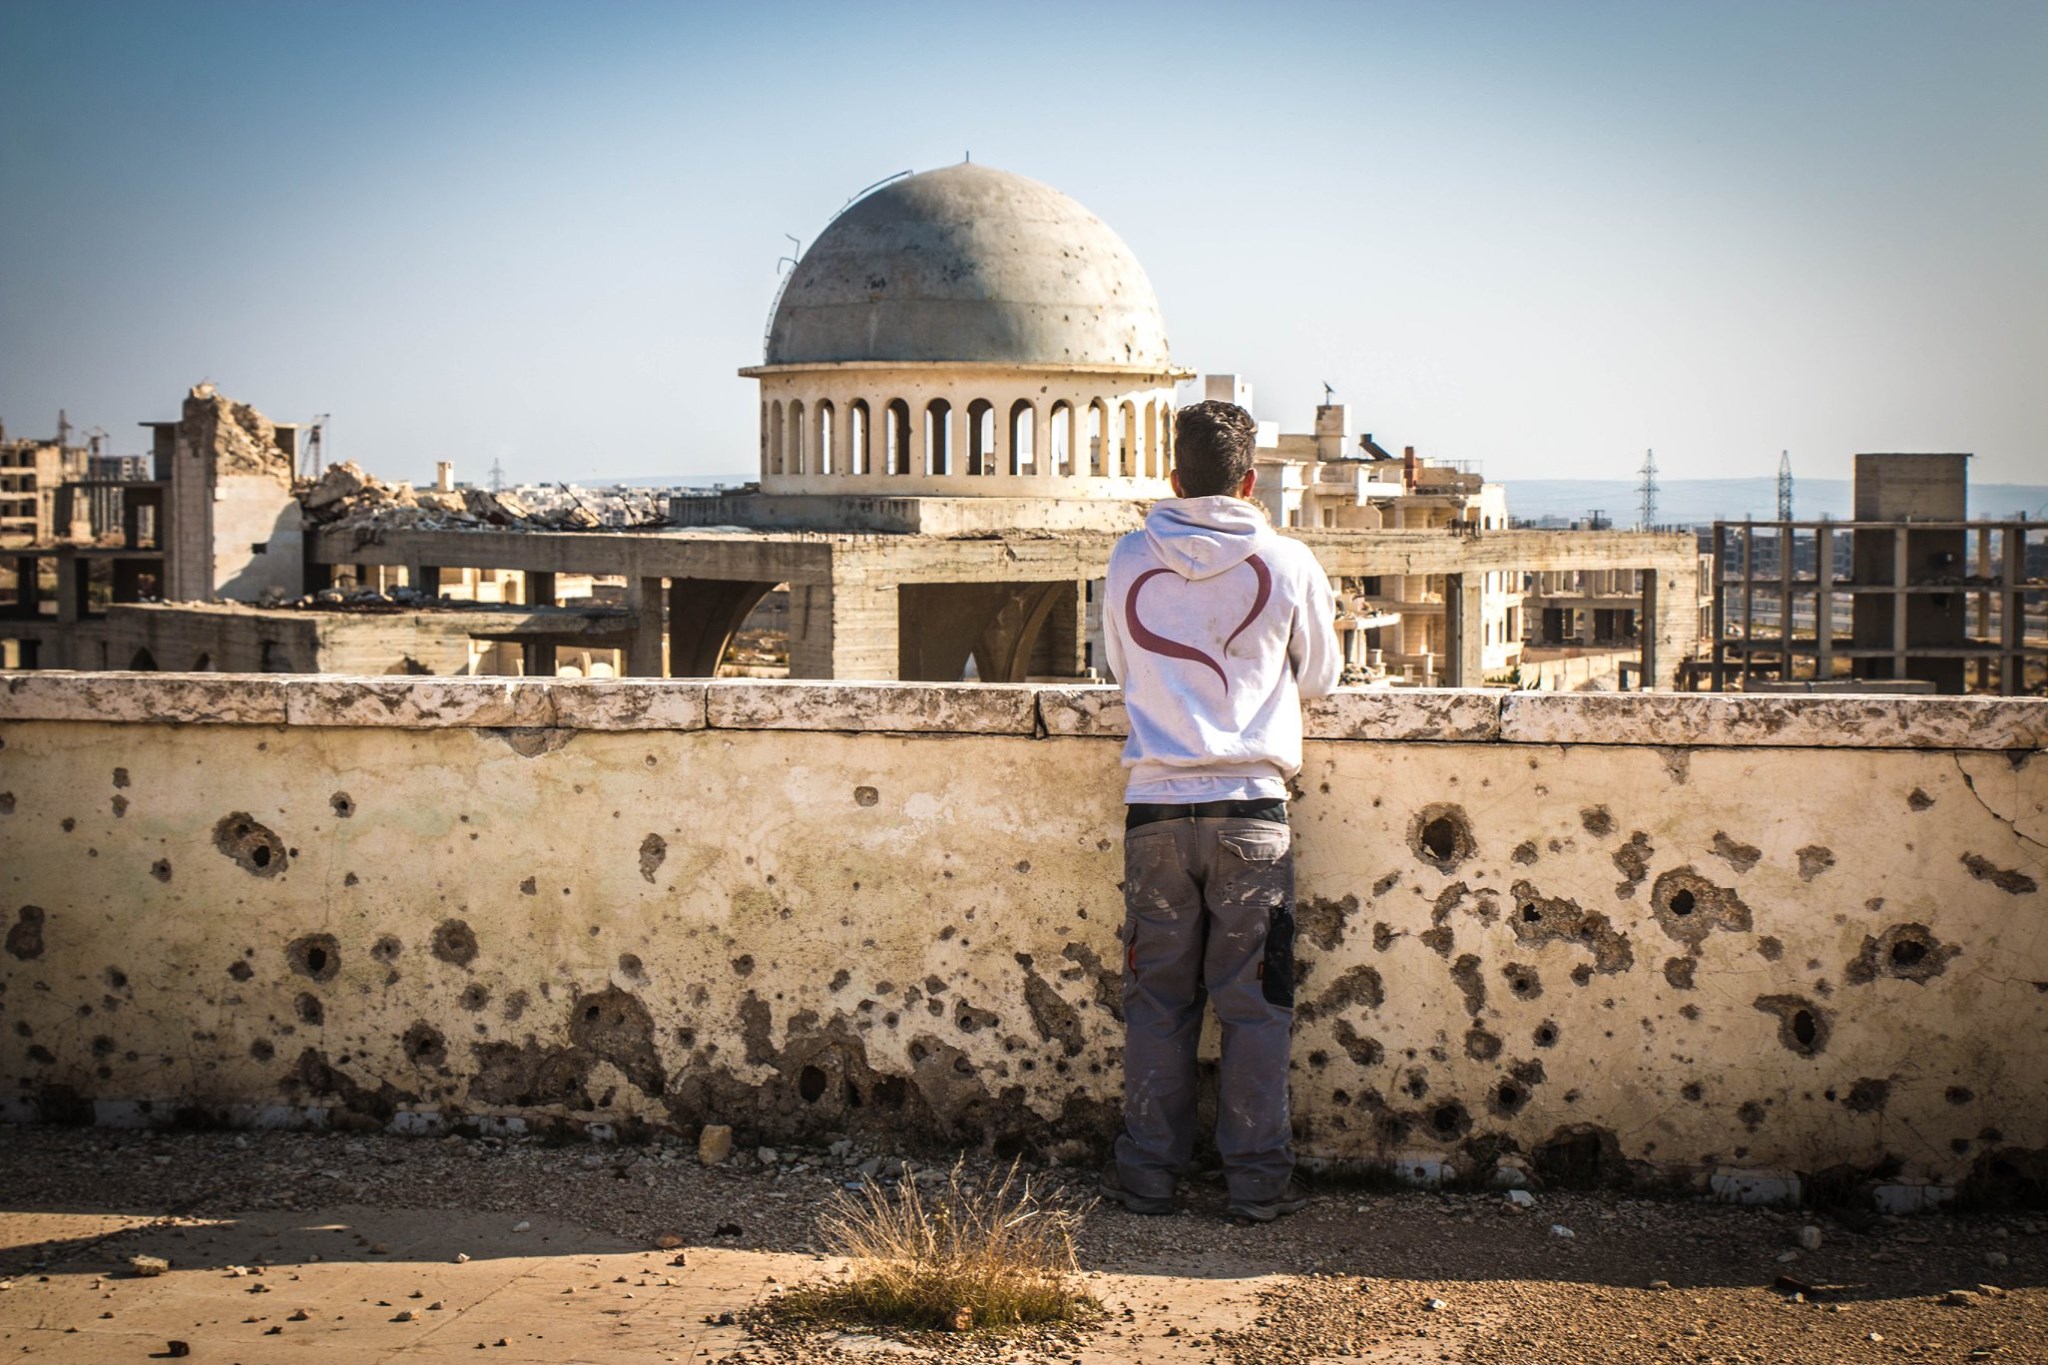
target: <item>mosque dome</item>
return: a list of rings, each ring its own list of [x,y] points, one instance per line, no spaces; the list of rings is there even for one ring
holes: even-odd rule
[[[1128,369],[1156,373],[1169,368],[1169,348],[1156,296],[1137,258],[1115,232],[1076,201],[1044,183],[971,162],[894,180],[855,202],[828,225],[794,269],[774,311],[765,354],[767,365],[943,363]]]

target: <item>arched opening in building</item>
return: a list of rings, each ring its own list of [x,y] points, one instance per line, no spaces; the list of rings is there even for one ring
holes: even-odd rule
[[[760,436],[760,470],[764,475],[771,472],[770,455],[770,405],[764,400],[761,405],[759,430]]]
[[[835,442],[836,410],[829,400],[820,400],[816,406],[816,471],[821,474],[835,473]]]
[[[1029,399],[1021,399],[1012,405],[1009,418],[1009,472],[1014,476],[1035,474],[1037,470],[1036,455],[1036,409]]]
[[[285,648],[279,642],[266,640],[261,644],[261,671],[268,673],[291,673],[295,671]]]
[[[932,399],[925,410],[924,437],[925,472],[930,475],[948,475],[951,471],[951,405],[946,399]]]
[[[847,473],[864,475],[870,472],[869,436],[870,412],[865,400],[856,399],[849,406],[848,416]]]
[[[1136,477],[1140,470],[1140,464],[1143,454],[1140,438],[1137,411],[1133,402],[1126,400],[1121,406],[1121,430],[1117,463],[1117,473],[1123,477]]]
[[[151,651],[145,647],[141,647],[134,652],[127,666],[129,671],[158,671],[158,665]]]
[[[994,473],[994,450],[996,442],[996,425],[993,404],[984,398],[971,401],[967,414],[968,458],[965,472],[970,475],[988,475]]]
[[[1074,410],[1068,402],[1062,400],[1054,403],[1050,413],[1048,428],[1048,457],[1053,472],[1059,476],[1072,476],[1074,472],[1073,441]]]
[[[778,475],[784,472],[784,451],[783,434],[784,418],[783,405],[778,401],[771,405],[769,417],[769,444],[771,472]]]
[[[1088,412],[1087,444],[1088,452],[1088,471],[1091,477],[1102,477],[1105,473],[1105,463],[1108,453],[1105,447],[1108,436],[1107,412],[1102,402],[1098,400],[1091,403]]]
[[[790,411],[787,431],[790,439],[789,465],[791,474],[800,475],[806,473],[806,436],[804,404],[800,401],[793,401],[790,405]]]
[[[904,399],[890,401],[885,413],[887,474],[906,475],[910,473],[912,446],[910,408]]]
[[[207,672],[214,671],[214,666],[209,653],[202,651],[196,658],[190,671],[197,672]]]

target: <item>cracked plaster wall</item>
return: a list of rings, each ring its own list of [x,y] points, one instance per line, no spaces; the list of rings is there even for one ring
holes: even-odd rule
[[[682,1128],[718,1120],[764,1140],[850,1131],[1080,1154],[1114,1132],[1119,1079],[1119,707],[1114,690],[893,685],[492,682],[33,674],[0,683],[0,1111],[19,1117],[433,1125],[453,1119]],[[1347,694],[1315,706],[1296,808],[1301,971],[1292,1094],[1304,1154],[1481,1171],[1500,1158],[1641,1179],[1751,1168],[1957,1182],[1999,1165],[2040,1173],[2047,1137],[2048,949],[2048,702],[1618,697]]]

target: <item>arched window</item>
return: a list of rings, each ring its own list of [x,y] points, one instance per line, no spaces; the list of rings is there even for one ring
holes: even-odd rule
[[[816,406],[816,467],[819,474],[829,474],[835,472],[835,452],[834,442],[836,422],[836,414],[833,404],[827,400],[821,400]]]
[[[910,408],[905,400],[898,399],[890,402],[885,412],[887,473],[894,475],[907,475],[910,471],[912,445]]]
[[[996,427],[993,405],[985,398],[971,401],[967,414],[968,458],[965,472],[970,475],[986,475],[994,473],[994,449],[996,442]]]
[[[1074,411],[1070,403],[1063,400],[1054,403],[1050,413],[1048,437],[1048,456],[1053,473],[1058,476],[1072,476],[1074,472]]]
[[[1029,399],[1021,399],[1013,404],[1009,419],[1009,444],[1010,450],[1009,471],[1013,476],[1037,474],[1038,469],[1036,459],[1036,409]]]
[[[152,653],[147,647],[137,648],[128,664],[128,671],[157,671],[158,666]]]
[[[783,405],[778,401],[771,405],[769,441],[771,472],[778,475],[784,472],[784,445],[783,438],[784,416]]]
[[[1105,448],[1108,437],[1107,411],[1099,399],[1089,406],[1087,432],[1088,472],[1091,477],[1101,477],[1105,474],[1108,452]]]
[[[951,432],[950,423],[951,405],[946,399],[938,398],[928,403],[925,414],[924,435],[925,472],[929,475],[941,476],[951,473]]]
[[[1143,454],[1140,438],[1136,406],[1127,399],[1121,406],[1121,434],[1116,473],[1124,477],[1136,477],[1140,471]]]
[[[849,405],[848,422],[847,473],[864,475],[871,472],[869,446],[870,410],[865,400],[857,399]]]
[[[790,406],[787,430],[790,441],[790,452],[789,469],[792,474],[801,475],[806,472],[806,438],[804,406],[801,401],[793,401]]]
[[[202,651],[196,658],[190,671],[197,672],[209,672],[214,671],[214,666],[209,653]]]
[[[761,405],[760,420],[760,472],[765,475],[771,472],[770,457],[770,405],[764,400]]]

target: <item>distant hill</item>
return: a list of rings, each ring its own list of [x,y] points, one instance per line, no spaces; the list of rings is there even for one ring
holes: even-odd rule
[[[1777,514],[1777,489],[1775,477],[1721,479],[1661,480],[1655,520],[1662,525],[1694,525],[1718,520],[1773,519]],[[1505,479],[1509,512],[1518,519],[1562,518],[1582,519],[1595,509],[1605,514],[1617,528],[1635,524],[1640,499],[1633,480]],[[2048,517],[2048,485],[1971,484],[1967,507],[1972,518]],[[1794,512],[1797,519],[1850,519],[1853,509],[1853,486],[1848,479],[1796,479]]]

